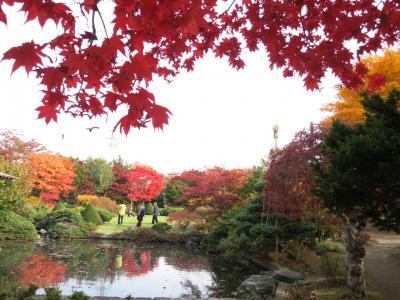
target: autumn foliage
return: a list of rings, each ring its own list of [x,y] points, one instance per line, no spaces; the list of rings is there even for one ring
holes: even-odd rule
[[[282,149],[278,149],[272,150],[270,157],[270,163],[266,174],[265,197],[266,206],[269,211],[290,217],[297,218],[303,216],[308,212],[317,213],[319,209],[317,198],[313,195],[312,190],[314,186],[314,174],[312,162],[321,159],[321,144],[327,131],[325,127],[317,126],[311,124],[309,130],[303,130],[297,133],[292,141]]]
[[[54,261],[49,259],[41,254],[36,254],[31,257],[23,261],[18,267],[19,271],[19,275],[20,283],[21,287],[27,287],[32,284],[36,285],[39,287],[57,286],[65,281],[68,269],[66,265]]]
[[[25,141],[20,137],[19,133],[11,130],[7,130],[0,133],[0,158],[1,158],[7,161],[18,162],[22,162],[26,161],[29,155],[43,151],[44,147],[40,143],[33,139]]]
[[[61,196],[75,189],[73,185],[75,173],[74,168],[75,163],[68,158],[59,155],[55,155],[48,153],[43,153],[41,154],[34,154],[29,157],[30,164],[32,169],[32,173],[31,177],[34,191],[38,194],[45,200],[59,200]]]
[[[129,183],[127,178],[128,170],[124,168],[121,164],[117,163],[114,163],[113,166],[114,181],[112,185],[108,191],[107,194],[111,197],[118,200],[126,200],[128,199],[128,195],[130,191],[129,188]]]
[[[150,201],[156,197],[162,189],[163,185],[163,176],[153,169],[147,166],[137,164],[127,173],[126,177],[128,181],[129,187],[129,192],[128,197],[131,201],[135,202],[146,201]]]
[[[7,6],[14,6],[25,16],[25,20],[39,23],[43,27],[49,23],[56,23],[59,29],[44,42],[27,41],[6,51],[1,59],[13,61],[12,71],[22,68],[28,73],[33,73],[43,87],[42,103],[37,109],[39,117],[47,122],[56,121],[59,113],[66,113],[76,117],[87,117],[104,116],[124,106],[125,115],[115,125],[127,134],[131,127],[139,128],[144,127],[150,122],[154,128],[161,128],[168,123],[169,110],[157,104],[153,94],[148,89],[148,84],[157,76],[169,80],[182,70],[193,70],[195,62],[211,52],[218,57],[226,57],[233,68],[240,69],[246,64],[242,59],[243,48],[253,51],[260,50],[268,52],[270,67],[279,67],[285,76],[301,75],[308,90],[318,88],[321,79],[329,69],[347,86],[354,87],[362,83],[363,67],[354,67],[354,62],[362,55],[381,49],[382,45],[392,45],[398,41],[400,6],[397,1],[346,0],[342,1],[275,1],[247,0],[227,2],[214,0],[132,1],[117,1],[87,0],[80,1],[0,0],[0,22],[6,24],[13,13]],[[112,13],[112,23],[105,22],[105,13]]]
[[[152,262],[152,251],[146,251],[136,252],[132,250],[125,250],[122,256],[123,260],[122,268],[125,274],[130,277],[137,277],[145,274],[149,272],[154,268],[158,267],[158,258]]]
[[[203,219],[202,213],[197,209],[208,207],[212,210],[206,214],[211,215],[220,216],[227,211],[240,200],[240,191],[246,183],[248,178],[251,174],[251,170],[243,169],[237,169],[229,170],[219,167],[215,167],[204,171],[194,170],[186,171],[170,180],[178,180],[184,183],[183,187],[183,193],[178,202],[184,203],[187,207],[184,211],[171,214],[170,219],[178,221],[182,220],[190,222],[190,219]]]
[[[351,89],[343,87],[338,87],[337,101],[327,105],[321,110],[331,112],[334,114],[325,120],[325,123],[330,123],[334,120],[338,120],[347,124],[352,125],[359,123],[363,123],[365,120],[365,111],[362,102],[361,92],[372,92],[377,93],[384,98],[388,96],[390,91],[394,89],[400,89],[400,52],[390,50],[386,50],[383,55],[377,55],[365,57],[362,61],[366,68],[364,76],[364,84],[356,89]]]

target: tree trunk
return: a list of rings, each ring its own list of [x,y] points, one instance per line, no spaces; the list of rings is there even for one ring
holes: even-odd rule
[[[364,270],[363,261],[366,253],[363,241],[360,235],[360,231],[355,229],[349,222],[347,218],[346,223],[343,227],[345,235],[345,243],[347,254],[347,285],[350,290],[351,295],[353,299],[367,299],[366,286],[365,288]]]

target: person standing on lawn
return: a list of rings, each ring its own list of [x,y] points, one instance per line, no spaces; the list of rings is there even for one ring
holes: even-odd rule
[[[123,220],[126,210],[126,205],[124,203],[120,203],[118,206],[118,224],[121,225],[123,224]]]
[[[139,207],[139,209],[137,217],[138,223],[137,222],[137,227],[141,227],[141,224],[143,220],[145,214],[145,210],[144,203],[141,203]]]
[[[159,210],[159,208],[156,201],[153,206],[152,219],[152,224],[158,223],[158,217],[160,213]]]

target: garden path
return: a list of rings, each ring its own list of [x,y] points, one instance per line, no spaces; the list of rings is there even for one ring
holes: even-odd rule
[[[367,282],[371,285],[383,296],[385,300],[396,300],[400,299],[400,259],[395,257],[392,253],[396,252],[400,253],[400,235],[373,232],[371,235],[371,240],[366,247],[365,268],[365,274]]]

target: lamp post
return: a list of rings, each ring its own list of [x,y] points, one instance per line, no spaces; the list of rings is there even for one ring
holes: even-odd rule
[[[272,128],[273,132],[274,142],[274,148],[276,151],[277,147],[277,143],[278,139],[279,128],[278,124],[274,124]]]
[[[274,145],[274,150],[277,150],[278,146],[277,145],[278,138],[279,128],[278,124],[274,124],[272,128],[273,129]],[[277,235],[275,237],[275,251],[278,252],[279,250],[279,239]],[[275,224],[276,228],[278,226],[277,211],[275,213]],[[268,212],[269,210],[269,204],[268,206]]]

